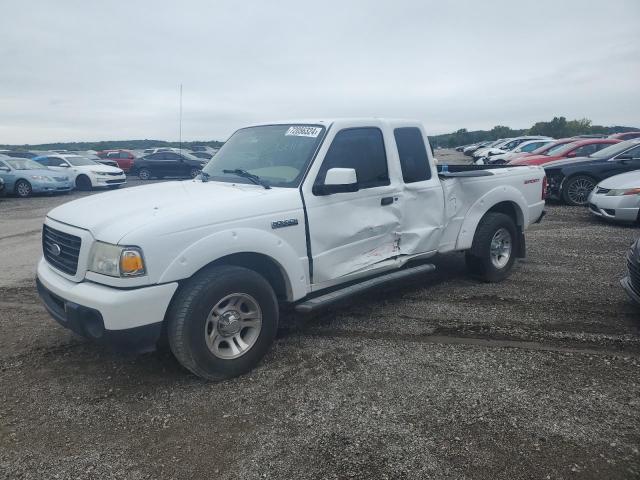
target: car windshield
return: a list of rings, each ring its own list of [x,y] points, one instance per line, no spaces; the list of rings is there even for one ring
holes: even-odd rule
[[[11,167],[16,170],[36,170],[45,168],[39,163],[29,159],[15,158],[11,158],[13,159],[9,159],[3,160]]]
[[[98,164],[94,161],[88,158],[80,156],[67,156],[65,159],[73,166],[83,166],[96,165]]]
[[[211,180],[248,183],[250,181],[228,173],[229,171],[242,170],[259,177],[270,185],[280,187],[298,187],[307,166],[323,137],[325,128],[317,125],[286,124],[251,127],[239,130],[232,135],[214,157],[208,163],[203,170]]]
[[[588,156],[591,158],[600,159],[605,159],[610,158],[620,153],[621,153],[634,146],[640,145],[640,143],[636,141],[626,141],[624,142],[616,143],[602,149]]]
[[[570,142],[572,143],[558,145],[549,149],[549,150],[544,153],[544,154],[548,156],[552,156],[561,155],[571,150],[577,145],[576,142]]]
[[[547,151],[558,146],[565,145],[568,143],[572,143],[570,142],[560,142],[562,143],[555,142],[551,142],[539,147],[531,152],[532,154],[537,155],[545,154]]]

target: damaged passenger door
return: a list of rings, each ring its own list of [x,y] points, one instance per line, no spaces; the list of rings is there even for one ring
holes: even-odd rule
[[[378,263],[398,255],[399,247],[399,230],[402,212],[398,205],[398,188],[390,180],[388,162],[382,130],[374,127],[340,129],[330,145],[314,180],[312,194],[304,197],[307,213],[312,261],[310,266],[313,284],[325,284],[334,280],[375,267]]]

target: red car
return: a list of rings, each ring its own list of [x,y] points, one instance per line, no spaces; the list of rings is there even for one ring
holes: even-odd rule
[[[105,150],[97,153],[100,158],[104,158],[114,160],[118,165],[124,172],[128,172],[132,169],[135,162],[135,155],[127,150]]]
[[[589,139],[576,140],[572,142],[560,144],[549,149],[546,153],[517,159],[510,162],[509,165],[541,165],[553,161],[577,157],[585,157],[612,144],[618,143],[622,140],[607,138],[591,138]]]

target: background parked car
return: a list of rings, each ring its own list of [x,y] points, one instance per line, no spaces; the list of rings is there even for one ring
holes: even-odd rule
[[[27,151],[19,151],[15,150],[17,151],[4,151],[3,154],[14,158],[27,158],[31,159],[37,156],[38,156],[38,154],[33,152]]]
[[[206,160],[210,160],[213,156],[213,155],[207,152],[201,151],[195,151],[197,152],[192,152],[192,155],[198,158]]]
[[[561,200],[570,205],[587,205],[589,195],[597,183],[607,178],[623,173],[640,169],[640,140],[630,140],[612,145],[585,158],[576,158],[549,163],[544,166],[548,181],[547,198]]]
[[[523,154],[530,153],[540,148],[555,142],[555,139],[538,139],[534,140],[529,140],[522,143],[512,150],[504,153],[491,156],[484,161],[484,163],[491,164],[502,164],[507,163],[511,160],[521,157]]]
[[[640,131],[634,131],[630,132],[625,132],[609,135],[609,138],[613,138],[623,140],[628,140],[638,138],[640,138]]]
[[[126,182],[126,177],[123,171],[119,168],[101,164],[82,156],[74,155],[57,154],[40,157],[36,157],[34,160],[56,171],[65,171],[72,175],[77,189],[82,190],[89,190],[93,188],[100,187],[117,188]]]
[[[154,177],[158,178],[171,177],[184,177],[195,178],[200,172],[204,166],[208,161],[194,156],[185,152],[178,153],[171,151],[165,151],[143,156],[136,161],[134,166],[133,173],[138,175],[141,180],[148,180]]]
[[[523,143],[532,140],[552,140],[551,138],[542,136],[522,136],[520,137],[516,137],[505,142],[498,146],[483,149],[481,153],[474,153],[474,157],[481,159],[483,163],[493,156],[510,152]]]
[[[119,149],[117,150],[107,150],[101,151],[97,153],[98,157],[115,161],[118,167],[122,169],[125,172],[130,172],[135,162],[136,157],[131,151]]]
[[[35,193],[66,193],[73,189],[73,181],[68,175],[59,173],[47,168],[36,162],[30,159],[16,158],[0,155],[0,177],[4,182],[6,193],[12,193],[20,197],[28,197]]]
[[[558,160],[571,158],[586,157],[613,144],[621,142],[616,139],[596,138],[598,139],[585,139],[579,140],[552,148],[542,155],[531,156],[515,160],[509,162],[510,165],[541,165]]]
[[[637,170],[613,176],[604,180],[594,187],[589,197],[589,206],[590,212],[594,215],[607,220],[619,222],[636,222],[639,220],[640,202],[640,170]]]

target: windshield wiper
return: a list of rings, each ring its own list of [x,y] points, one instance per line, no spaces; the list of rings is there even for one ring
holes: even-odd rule
[[[246,178],[256,185],[261,185],[266,189],[270,189],[271,187],[266,181],[262,180],[259,176],[252,174],[246,170],[242,169],[224,169],[222,173],[229,174],[234,174],[240,177]]]

